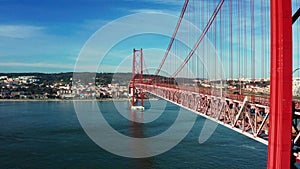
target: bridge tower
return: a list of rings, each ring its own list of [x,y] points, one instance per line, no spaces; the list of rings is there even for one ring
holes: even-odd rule
[[[292,8],[291,0],[272,0],[270,10],[271,8],[271,62],[270,107],[270,121],[268,151],[268,169],[277,169],[290,168],[291,162],[291,146],[292,106],[292,33]]]
[[[143,51],[144,50],[140,49],[139,50],[133,49],[133,59],[132,72],[132,76],[130,84],[131,105],[131,108],[134,109],[143,109],[144,103],[144,93],[141,89],[137,89],[137,84],[143,82]]]

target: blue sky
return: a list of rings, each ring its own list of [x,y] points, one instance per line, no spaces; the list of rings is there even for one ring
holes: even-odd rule
[[[161,12],[177,14],[178,15],[181,10],[182,3],[180,1],[152,0],[141,0],[137,1],[131,0],[39,0],[0,0],[0,72],[60,72],[73,71],[77,56],[87,40],[99,29],[108,23],[114,20],[127,15],[139,12]],[[129,46],[128,52],[131,53],[134,46]],[[161,48],[165,48],[168,42],[166,40],[166,44]]]
[[[168,44],[170,39],[168,35],[172,34],[183,4],[185,0],[39,0],[0,0],[0,72],[69,72],[74,70],[76,64],[80,66],[82,71],[117,72],[115,71],[130,72],[131,66],[132,48],[144,48],[144,56],[148,67],[153,73],[158,66]],[[255,15],[256,33],[255,37],[256,41],[256,65],[257,73],[256,77],[261,77],[269,74],[268,67],[266,62],[266,71],[261,73],[260,55],[261,49],[261,28],[260,1],[255,1]],[[193,21],[196,17],[200,20],[202,9],[206,12],[212,12],[218,1],[209,0],[210,5],[210,9],[206,8],[198,9],[201,2],[197,0],[191,1],[184,18],[192,22],[202,29],[207,22],[208,18],[205,18],[201,21]],[[112,37],[116,34],[131,32],[131,29],[142,30],[148,30],[147,27],[156,27],[160,25],[162,34],[154,34],[150,31],[141,35],[135,35],[122,39],[115,44],[107,51],[104,48],[106,42],[110,42]],[[126,20],[127,16],[143,12],[150,14],[163,13],[169,14],[175,17],[165,21],[161,18],[155,19],[136,18],[136,23]],[[171,50],[173,52],[180,49],[183,51],[175,53],[180,56],[172,68],[168,68],[168,64],[173,63],[175,59],[169,58],[166,61],[167,64],[163,68],[167,70],[172,74],[182,61],[189,51],[186,47],[176,46]],[[178,36],[184,39],[187,38],[188,44],[191,48],[200,34],[201,30],[197,33],[188,33],[188,29],[197,32],[187,25],[181,27]],[[114,25],[119,25],[117,28],[113,27],[103,36],[99,37],[95,47],[91,50],[85,52],[84,47],[105,29]],[[293,27],[295,32],[295,36],[294,46],[299,46],[299,20]],[[228,61],[223,61],[223,70],[226,77],[229,77],[229,72]],[[203,67],[196,58],[190,66],[193,67],[198,67],[197,74]],[[229,17],[224,13],[229,10],[228,3],[224,3],[222,8],[223,14],[223,20]],[[250,60],[251,53],[249,46],[251,43],[251,39],[247,38],[248,45],[247,54],[248,60]],[[250,37],[250,16],[246,17],[248,30],[246,35]],[[212,26],[207,35],[210,40],[214,39]],[[299,0],[293,0],[294,12],[299,4]],[[300,58],[294,62],[294,67],[300,67]],[[223,47],[230,41],[223,35],[224,43]],[[233,38],[234,50],[237,46],[237,38]],[[247,72],[240,72],[245,76],[250,77],[250,70]],[[234,67],[234,75],[238,76],[237,66]],[[235,65],[236,63],[237,51],[233,55]],[[215,23],[219,23],[220,18],[218,14]],[[299,52],[299,48],[294,48],[294,54]],[[237,19],[237,15],[234,11],[233,18]],[[223,53],[228,53],[228,49],[224,48]],[[249,5],[249,0],[241,1]],[[85,65],[78,64],[78,61],[82,61]],[[223,34],[229,29],[224,28]],[[236,33],[236,23],[233,28]],[[121,24],[113,24],[116,22],[121,22]],[[242,71],[248,69],[241,67]],[[235,7],[237,1],[233,1]],[[210,68],[207,63],[206,69]],[[80,55],[85,55],[81,59]],[[215,70],[205,70],[212,72]],[[251,9],[248,5],[247,10]],[[198,50],[201,50],[201,44]],[[216,47],[217,53],[220,53]],[[268,6],[264,9],[268,10]]]

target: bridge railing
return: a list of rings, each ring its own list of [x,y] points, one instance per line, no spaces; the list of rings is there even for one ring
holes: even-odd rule
[[[208,88],[200,88],[196,86],[188,85],[178,85],[159,83],[154,84],[152,83],[145,83],[141,82],[136,84],[136,87],[176,104],[184,107],[198,114],[214,121],[238,132],[264,144],[268,144],[269,118],[269,99],[267,96],[251,95],[245,95],[235,94],[230,91],[224,91],[221,98],[221,91]],[[300,115],[299,102],[294,102],[294,108],[295,119],[299,119]],[[300,137],[297,125],[296,123],[293,128],[293,136],[295,139],[298,135],[297,143],[300,141]]]
[[[178,87],[173,85],[165,84],[146,84],[140,83],[135,86],[140,88],[152,94],[167,100],[171,102],[186,108],[198,114],[245,135],[254,139],[262,143],[267,144],[268,134],[269,107],[268,106],[255,103],[252,102],[250,97],[246,96],[239,95],[233,94],[226,94],[222,97],[215,95],[215,91],[211,91],[208,89],[204,89],[200,90],[199,88],[186,85]],[[257,99],[256,99],[256,101],[262,101]]]

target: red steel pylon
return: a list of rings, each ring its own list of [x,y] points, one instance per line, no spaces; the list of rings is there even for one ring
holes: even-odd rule
[[[292,7],[291,0],[271,0],[271,62],[270,107],[270,122],[268,146],[268,169],[288,169],[291,165],[291,144],[292,122],[292,47]]]
[[[142,83],[143,81],[143,53],[142,49],[139,50],[133,49],[133,59],[132,72],[132,76],[130,85],[131,101],[131,106],[135,106],[136,101],[140,101],[142,107],[144,104],[144,95],[143,91],[137,91],[136,84],[137,83]]]

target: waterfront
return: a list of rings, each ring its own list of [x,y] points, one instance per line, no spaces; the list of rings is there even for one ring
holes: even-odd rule
[[[110,153],[97,146],[84,132],[79,123],[74,109],[73,102],[69,101],[60,101],[56,102],[0,102],[0,123],[2,124],[0,130],[0,150],[1,154],[0,158],[1,168],[45,168],[70,168],[74,169],[78,168],[128,168],[132,169],[137,168],[231,168],[266,168],[267,152],[267,146],[252,140],[246,137],[219,125],[209,140],[202,144],[198,144],[198,138],[205,119],[199,116],[194,126],[185,139],[178,145],[171,150],[163,154],[151,158],[133,159],[117,156]],[[127,135],[134,135],[137,137],[148,137],[159,134],[172,125],[177,115],[178,106],[168,103],[164,108],[165,101],[159,100],[157,101],[153,100],[151,105],[152,113],[163,110],[163,114],[156,120],[148,124],[134,124],[122,116],[130,116],[130,111],[126,107],[128,102],[124,101],[112,102],[113,101],[102,102],[94,102],[100,106],[102,112],[111,125],[120,132]],[[143,114],[146,121],[149,116],[155,116],[155,114],[146,115],[147,111]],[[123,108],[121,114],[117,113],[120,107]],[[151,106],[146,102],[146,108]]]

